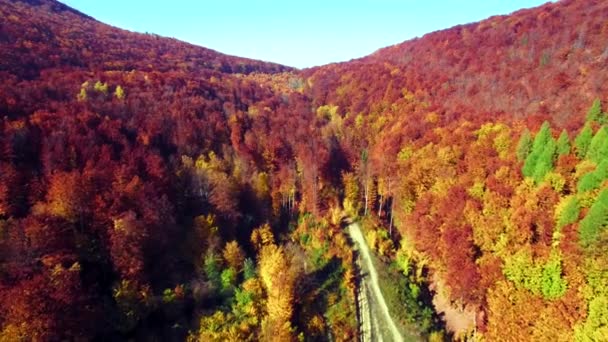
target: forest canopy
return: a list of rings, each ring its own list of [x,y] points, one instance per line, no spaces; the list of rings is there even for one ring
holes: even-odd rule
[[[304,70],[231,56],[156,35],[134,33],[108,26],[53,0],[0,1],[0,136],[0,340],[188,340],[192,341],[257,340],[355,340],[358,335],[358,272],[355,254],[343,224],[349,218],[363,223],[365,239],[381,267],[385,293],[400,327],[408,327],[418,339],[483,338],[490,340],[599,340],[607,335],[608,145],[606,46],[608,4],[602,1],[567,0],[437,32],[381,50],[363,59]]]

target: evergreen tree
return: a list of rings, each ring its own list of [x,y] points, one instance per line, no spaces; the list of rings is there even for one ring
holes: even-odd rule
[[[541,126],[536,136],[535,137],[532,148],[532,151],[541,151],[544,147],[547,142],[552,138],[550,125],[546,120]]]
[[[539,153],[537,153],[531,152],[527,157],[522,168],[522,172],[525,177],[531,177],[535,174],[534,173],[536,166],[537,161],[539,157]]]
[[[561,133],[557,141],[556,151],[559,156],[566,155],[570,153],[571,146],[570,145],[569,137],[567,132],[564,128]]]
[[[595,170],[584,175],[580,179],[577,185],[578,192],[584,192],[596,189],[600,186],[603,181],[608,178],[608,160],[604,160],[597,166]]]
[[[578,220],[580,213],[580,205],[578,199],[574,196],[572,196],[563,208],[562,211],[559,215],[557,222],[557,228],[561,228],[567,225],[575,222]]]
[[[604,189],[599,195],[595,202],[591,207],[584,219],[580,222],[579,233],[579,239],[580,243],[583,247],[587,247],[596,241],[601,231],[608,223],[608,189]]]
[[[589,172],[581,177],[577,185],[577,189],[579,193],[582,193],[591,190],[596,189],[599,185],[601,181],[601,180],[596,177],[594,173],[595,172]]]
[[[590,142],[586,155],[586,158],[595,162],[598,163],[605,159],[608,159],[608,132],[606,128],[602,127],[594,136]]]
[[[236,284],[237,278],[237,272],[231,267],[222,271],[220,278],[221,280],[221,287],[223,291],[227,292],[231,292]]]
[[[550,128],[549,124],[545,121],[541,127],[534,140],[532,146],[532,148],[525,161],[522,169],[522,173],[527,177],[534,177],[537,167],[537,163],[550,139],[552,140]],[[555,145],[553,145],[553,153],[555,149]],[[540,167],[544,168],[545,166]]]
[[[255,277],[256,275],[256,266],[254,262],[251,258],[247,258],[244,260],[243,267],[243,276],[244,280],[247,280]]]
[[[589,122],[593,121],[598,122],[600,122],[602,113],[601,108],[601,101],[597,98],[596,98],[587,113],[586,117],[586,121]]]
[[[219,288],[221,285],[221,279],[220,266],[219,261],[217,256],[210,251],[204,258],[204,264],[203,269],[207,278],[211,283],[214,287]]]
[[[554,163],[554,159],[556,148],[556,144],[555,140],[551,137],[550,137],[543,149],[536,162],[533,174],[532,176],[537,184],[542,182],[546,174],[553,169]]]
[[[575,139],[575,147],[577,156],[582,159],[586,156],[589,145],[593,137],[593,134],[591,126],[589,123],[586,123],[584,127]]]
[[[518,143],[517,148],[516,154],[519,161],[524,161],[529,154],[532,146],[532,140],[531,135],[529,129],[526,128],[522,134]]]

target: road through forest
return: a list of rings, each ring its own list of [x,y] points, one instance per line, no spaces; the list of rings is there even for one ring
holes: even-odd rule
[[[363,342],[374,341],[389,341],[402,342],[403,338],[390,314],[388,307],[379,287],[378,277],[377,272],[373,263],[371,254],[363,235],[359,223],[355,222],[348,226],[348,232],[356,247],[359,253],[358,262],[361,274],[358,290],[358,301],[360,332],[360,340]]]

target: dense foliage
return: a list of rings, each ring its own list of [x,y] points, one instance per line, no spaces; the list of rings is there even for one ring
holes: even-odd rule
[[[344,216],[362,217],[366,239],[382,265],[383,289],[399,325],[422,337],[441,339],[444,325],[454,337],[482,336],[489,340],[596,340],[608,334],[607,240],[608,212],[608,121],[602,107],[608,79],[602,68],[608,55],[604,41],[608,4],[600,1],[569,0],[435,33],[383,50],[361,60],[300,71],[277,65],[228,56],[173,40],[111,28],[52,0],[0,1],[0,152],[0,340],[249,340],[354,340],[357,333],[357,270],[350,242],[340,224]]]

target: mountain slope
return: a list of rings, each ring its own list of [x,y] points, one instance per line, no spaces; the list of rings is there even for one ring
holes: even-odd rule
[[[4,71],[25,78],[36,78],[41,70],[53,68],[79,68],[84,70],[123,71],[137,70],[142,71],[174,71],[195,72],[205,69],[215,70],[228,73],[239,73],[262,72],[273,73],[292,70],[280,65],[225,55],[212,50],[151,34],[133,33],[106,25],[97,21],[53,0],[27,0],[19,1],[1,0],[0,5],[0,15],[6,19],[0,28],[0,41],[2,45],[0,52],[0,72]]]
[[[302,96],[287,85],[292,77],[287,67],[230,56],[171,39],[129,32],[107,26],[53,1],[0,1],[0,54],[0,251],[0,340],[115,340],[144,339],[183,340],[201,314],[231,299],[204,273],[203,260],[218,258],[220,271],[228,265],[221,256],[226,244],[233,241],[237,255],[255,256],[250,240],[251,231],[267,222],[278,225],[289,217],[281,206],[280,184],[288,184],[290,173],[280,178],[274,174],[281,158],[293,158],[297,151],[289,137],[302,137],[297,122],[309,122],[312,113],[287,107],[288,101],[297,103]],[[239,285],[242,281],[242,262],[235,262],[232,271],[239,269]],[[251,72],[263,72],[265,76],[246,76]]]
[[[171,39],[124,31],[103,24],[53,0],[0,1],[0,222],[0,340],[299,340],[355,340],[357,335],[357,295],[356,254],[341,222],[343,217],[360,217],[362,237],[377,258],[378,284],[394,325],[422,338],[475,337],[479,334],[490,340],[596,340],[605,335],[608,297],[606,261],[608,189],[608,117],[599,100],[606,92],[605,51],[606,3],[601,1],[564,1],[430,34],[354,61],[300,71],[274,64],[229,56]]]
[[[572,120],[572,115],[585,109],[596,97],[605,95],[608,90],[607,76],[604,70],[608,61],[608,46],[604,38],[608,33],[605,19],[608,15],[608,4],[604,1],[565,0],[531,9],[521,10],[507,16],[495,16],[477,23],[463,25],[428,34],[423,37],[382,49],[369,56],[355,61],[316,68],[306,71],[305,75],[313,80],[315,97],[320,102],[334,103],[346,111],[358,112],[369,109],[369,105],[387,96],[398,97],[403,88],[413,93],[420,92],[450,120],[461,115],[473,116],[506,114],[510,117],[520,118],[540,114],[551,118],[562,125]],[[368,97],[363,103],[350,101],[350,90]],[[374,82],[369,82],[373,74]]]

